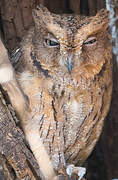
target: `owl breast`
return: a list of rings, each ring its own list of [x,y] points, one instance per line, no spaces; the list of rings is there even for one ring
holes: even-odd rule
[[[81,164],[84,160],[90,153],[98,138],[102,128],[104,118],[108,110],[109,104],[105,105],[105,97],[110,98],[111,88],[110,88],[108,93],[106,89],[110,86],[111,80],[105,81],[108,77],[108,73],[110,73],[111,69],[103,72],[105,76],[98,76],[94,79],[83,79],[83,77],[74,78],[72,75],[66,74],[62,75],[58,74],[52,75],[48,78],[44,76],[35,76],[29,72],[23,72],[19,77],[19,81],[23,90],[28,97],[30,102],[32,122],[29,124],[35,124],[35,126],[38,126],[40,136],[44,144],[46,149],[52,160],[54,162],[54,166],[57,167],[60,162],[71,162],[75,163],[79,162]],[[105,106],[108,106],[105,110]]]
[[[63,121],[63,125],[59,128],[61,129],[62,127],[63,131],[64,150],[65,154],[66,162],[71,162],[75,163],[79,162],[83,162],[83,156],[86,157],[91,152],[92,148],[95,144],[98,137],[101,131],[105,114],[103,114],[104,108],[102,109],[104,102],[104,97],[106,92],[105,87],[106,89],[106,85],[103,80],[105,77],[102,77],[96,76],[96,79],[89,79],[81,77],[77,77],[75,78],[71,76],[70,77],[66,77],[61,79],[60,81],[60,85],[57,83],[58,81],[55,82],[55,89],[53,89],[54,96],[53,94],[53,96],[55,100],[55,108],[56,112],[57,118],[59,121],[58,114],[58,113],[63,115],[60,118],[60,122]],[[57,103],[60,107],[56,107]],[[106,76],[106,72],[103,74]],[[59,88],[56,88],[56,84],[57,86]],[[95,130],[96,128],[96,132],[94,132]],[[92,137],[92,141],[90,140]]]
[[[79,166],[85,161],[93,149],[100,135],[103,125],[103,123],[109,109],[112,89],[112,73],[110,36],[108,31],[109,17],[107,10],[100,10],[95,17],[89,17],[70,15],[57,15],[50,12],[42,6],[37,8],[33,11],[33,15],[35,26],[29,30],[29,31],[22,41],[21,46],[19,50],[20,54],[19,62],[16,68],[18,84],[22,91],[23,103],[23,107],[21,103],[15,103],[16,109],[21,119],[22,125],[26,138],[35,157],[42,173],[46,179],[52,179],[55,175],[54,169],[58,173],[63,172],[69,163]],[[27,99],[23,97],[25,93]],[[19,57],[17,52],[15,56]]]

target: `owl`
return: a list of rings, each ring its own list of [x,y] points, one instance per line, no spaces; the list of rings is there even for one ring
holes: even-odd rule
[[[33,16],[35,24],[27,33],[27,34],[23,39],[17,53],[20,53],[18,65],[17,64],[16,73],[10,65],[10,71],[5,69],[6,66],[0,66],[0,75],[5,74],[6,70],[10,76],[0,79],[1,83],[6,84],[6,88],[12,103],[21,119],[23,128],[31,149],[38,163],[42,173],[42,179],[47,179],[52,180],[54,177],[65,169],[68,175],[71,176],[70,171],[78,170],[76,166],[81,166],[93,149],[100,135],[106,115],[109,109],[112,89],[112,75],[110,35],[108,31],[109,20],[109,16],[107,11],[103,9],[98,12],[96,16],[86,17],[77,15],[63,14],[59,15],[49,12],[48,9],[40,5],[33,12]]]

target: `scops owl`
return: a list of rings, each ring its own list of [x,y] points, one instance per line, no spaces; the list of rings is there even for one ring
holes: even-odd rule
[[[107,11],[102,9],[98,12],[96,16],[91,17],[87,17],[76,15],[59,15],[49,12],[47,8],[40,6],[33,10],[33,14],[35,25],[27,34],[23,39],[20,50],[21,55],[17,69],[16,76],[19,85],[23,92],[24,96],[29,104],[29,109],[27,110],[18,106],[17,110],[21,117],[24,129],[27,139],[40,167],[43,174],[46,179],[52,179],[54,172],[71,164],[81,166],[91,152],[99,137],[103,126],[103,123],[108,111],[110,103],[112,88],[112,80],[111,51],[110,36],[108,32],[109,16]]]

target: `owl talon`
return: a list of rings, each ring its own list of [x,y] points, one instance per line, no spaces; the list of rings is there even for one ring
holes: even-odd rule
[[[73,165],[68,165],[66,169],[66,173],[70,176],[68,177],[71,177],[73,173],[78,175],[79,179],[78,177],[78,180],[81,180],[85,174],[86,172],[86,168],[82,167],[76,167],[72,164]]]
[[[82,167],[77,167],[78,175],[79,176],[78,180],[81,180],[86,173],[86,168]]]

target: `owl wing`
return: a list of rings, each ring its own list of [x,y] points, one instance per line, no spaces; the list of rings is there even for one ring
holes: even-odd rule
[[[0,56],[0,78],[1,76],[0,83],[1,83],[4,90],[7,91],[9,97],[12,104],[14,108],[20,116],[22,122],[26,122],[27,119],[27,121],[30,129],[29,130],[31,131],[28,131],[28,127],[23,129],[26,133],[26,136],[32,150],[35,156],[38,161],[39,166],[46,178],[53,179],[53,178],[55,175],[52,165],[44,146],[43,145],[39,135],[39,129],[35,128],[37,126],[33,126],[31,119],[35,120],[35,118],[32,118],[29,104],[27,100],[27,98],[25,98],[24,93],[19,86],[18,82],[17,82],[15,73],[10,62],[7,51],[4,46],[1,40],[0,41],[0,49],[2,50]],[[13,54],[12,52],[11,59],[12,59],[14,63],[19,61],[20,59],[21,53],[19,47]],[[40,148],[37,148],[37,144],[38,146]],[[33,139],[31,138],[34,137]],[[30,125],[31,123],[31,127]]]
[[[14,67],[18,62],[19,62],[20,58],[22,55],[21,47],[16,47],[9,55],[10,61]]]

